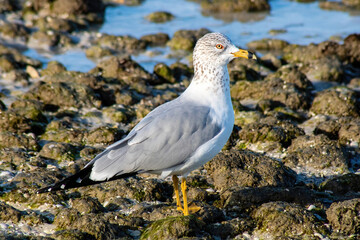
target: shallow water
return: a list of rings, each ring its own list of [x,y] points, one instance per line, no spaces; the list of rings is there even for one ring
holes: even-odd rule
[[[352,33],[360,33],[360,15],[352,15],[346,12],[323,10],[318,7],[318,2],[308,3],[299,3],[295,1],[274,0],[270,1],[271,11],[266,13],[229,16],[224,20],[218,19],[212,16],[202,16],[200,5],[191,1],[179,0],[148,0],[138,6],[126,6],[122,5],[107,7],[104,24],[100,27],[99,32],[116,35],[131,35],[138,38],[144,35],[153,33],[164,32],[172,36],[177,30],[207,28],[212,31],[221,32],[227,35],[238,45],[244,47],[250,41],[270,37],[279,38],[293,43],[300,44],[318,43],[327,40],[333,36],[343,38]],[[51,60],[56,60],[64,64],[70,70],[87,72],[97,64],[87,59],[83,52],[78,49],[68,51],[63,54],[52,55],[39,53],[34,50],[29,50],[24,54],[39,59],[45,63]],[[151,72],[155,63],[162,62],[170,64],[178,60],[187,61],[179,57],[168,57],[171,51],[167,48],[156,48],[132,57],[146,69]],[[155,11],[168,11],[175,16],[174,20],[161,24],[148,22],[144,17]],[[283,29],[287,32],[272,36],[268,31],[275,29]]]

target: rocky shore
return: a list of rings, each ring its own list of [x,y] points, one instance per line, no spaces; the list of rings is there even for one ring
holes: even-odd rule
[[[143,175],[87,187],[48,194],[36,194],[37,190],[76,172],[108,145],[122,138],[142,118],[154,108],[177,97],[190,83],[193,73],[193,66],[178,62],[170,65],[159,62],[150,73],[132,59],[131,55],[145,50],[151,46],[168,46],[174,50],[182,50],[191,60],[191,52],[197,40],[212,29],[179,30],[171,37],[164,33],[145,35],[140,38],[100,34],[90,28],[103,23],[106,6],[118,2],[95,0],[1,0],[0,12],[0,85],[0,239],[360,239],[360,33],[354,33],[339,42],[325,41],[318,44],[297,45],[275,38],[249,42],[248,48],[262,54],[258,62],[235,59],[228,67],[231,79],[231,92],[235,114],[235,125],[231,138],[220,154],[188,178],[189,187],[188,196],[201,210],[193,215],[185,217],[175,209],[171,179],[161,180],[152,175]],[[85,73],[69,71],[60,62],[50,61],[45,68],[41,61],[25,56],[22,50],[35,47],[40,50],[63,51],[76,47],[85,49],[87,58],[96,59],[96,67]],[[198,1],[206,15],[240,11],[267,11],[271,8],[266,0],[253,1],[232,6],[230,1],[224,1],[223,8],[206,0]],[[148,21],[163,22],[170,21],[175,17],[165,11],[143,17]],[[355,5],[360,8],[359,1],[344,1],[340,5],[333,2],[319,2],[320,7],[340,6],[342,10]],[[133,5],[142,1],[119,1]],[[80,41],[85,34],[88,41]]]

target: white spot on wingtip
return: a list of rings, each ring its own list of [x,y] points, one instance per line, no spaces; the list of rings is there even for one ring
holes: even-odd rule
[[[52,190],[51,186],[50,189],[49,187],[47,191],[50,192]]]
[[[81,177],[80,179],[79,177],[76,181],[77,183],[81,183],[82,181]]]
[[[65,189],[65,184],[63,184],[59,187],[62,189]]]

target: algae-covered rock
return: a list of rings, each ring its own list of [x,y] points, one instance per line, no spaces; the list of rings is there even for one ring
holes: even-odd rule
[[[313,85],[310,80],[306,77],[306,75],[299,70],[296,66],[289,64],[279,68],[274,74],[269,74],[266,78],[266,79],[270,79],[274,77],[282,79],[283,81],[295,84],[298,89],[307,90],[311,90],[313,89]]]
[[[56,17],[54,16],[44,16],[46,17],[41,17],[37,19],[35,24],[39,29],[41,31],[51,30],[65,32],[71,32],[75,30],[75,29],[79,27],[79,24],[75,23],[75,22],[68,19]]]
[[[339,194],[341,195],[345,194],[350,191],[355,192],[359,192],[360,190],[359,182],[360,180],[360,176],[356,174],[352,173],[347,173],[349,174],[335,176],[331,178],[327,179],[323,182],[321,183],[320,188],[321,190],[325,190],[330,191],[335,194]]]
[[[63,161],[74,161],[76,152],[74,148],[74,147],[69,144],[65,143],[49,142],[44,145],[39,153],[39,156],[43,156],[42,157],[56,160],[60,162]]]
[[[47,63],[47,67],[46,68],[41,70],[41,75],[44,76],[49,75],[51,76],[56,74],[62,72],[66,71],[66,69],[64,65],[59,62],[55,61],[51,61]]]
[[[0,132],[0,148],[21,148],[36,151],[40,148],[35,138],[32,134],[27,134],[21,133],[23,134],[18,134],[11,132]]]
[[[153,222],[142,234],[140,239],[176,239],[186,237],[195,237],[201,232],[201,228],[205,225],[205,223],[196,219],[196,217],[190,215],[190,216],[171,217]]]
[[[87,49],[86,49],[85,53],[88,58],[94,58],[96,59],[101,58],[105,56],[110,56],[112,53],[109,49],[101,47],[102,46],[92,46]]]
[[[27,99],[31,99],[38,100],[46,105],[51,105],[59,107],[57,108],[70,107],[74,107],[78,108],[85,107],[100,107],[101,103],[97,96],[91,88],[85,85],[76,83],[55,82],[51,82],[47,83],[42,82],[38,85],[33,87],[23,96]]]
[[[346,235],[353,234],[360,234],[360,217],[359,219],[360,213],[359,209],[360,203],[360,198],[354,198],[354,199],[342,201],[343,202],[336,202],[332,203],[330,207],[326,212],[327,218],[329,222],[334,230]]]
[[[3,21],[1,25],[0,26],[0,31],[1,35],[6,37],[7,38],[14,39],[18,37],[22,38],[25,40],[27,40],[29,36],[30,31],[31,30],[22,24],[4,21]]]
[[[200,0],[201,6],[203,10],[213,12],[222,12],[226,13],[237,12],[248,12],[265,11],[270,9],[270,6],[267,0],[256,0],[252,1],[248,0],[238,1],[230,0],[216,1],[204,0]]]
[[[150,34],[142,36],[140,39],[141,40],[147,43],[146,44],[146,45],[153,46],[165,46],[166,44],[170,39],[169,35],[165,33],[158,33],[154,34]]]
[[[339,173],[346,173],[349,171],[348,166],[348,157],[346,152],[344,148],[340,146],[339,142],[330,139],[324,135],[320,134],[321,135],[311,136],[306,135],[304,136],[300,136],[294,139],[293,139],[292,143],[288,149],[288,154],[283,160],[286,166],[293,167],[297,166],[302,167],[306,169],[311,172],[316,172],[317,170],[326,169]]]
[[[0,201],[0,220],[3,221],[10,221],[14,223],[15,223],[19,222],[22,216],[22,215],[21,211],[18,210],[2,201]]]
[[[284,202],[270,202],[262,205],[256,210],[253,213],[257,226],[254,233],[260,238],[267,237],[274,238],[278,238],[282,237],[303,239],[306,238],[312,238],[314,234],[323,233],[327,232],[326,228],[318,223],[318,221],[314,215],[300,206],[295,204],[291,204]]]
[[[47,49],[48,50],[55,49],[53,48],[58,47],[62,46],[63,47],[71,45],[73,43],[72,39],[68,36],[62,33],[56,31],[50,30],[46,31],[39,31],[32,33],[30,37],[29,36],[28,44],[30,47]]]
[[[168,12],[164,11],[160,11],[156,12],[153,12],[146,16],[146,19],[151,22],[160,23],[162,23],[170,21],[174,18],[174,15]]]
[[[74,229],[70,230],[60,230],[55,232],[51,237],[52,237],[57,240],[75,240],[73,239],[80,240],[95,240],[96,238],[92,235],[88,233],[84,232]]]
[[[154,74],[156,74],[159,78],[165,82],[174,83],[175,83],[176,80],[170,67],[163,63],[159,63],[154,66]]]
[[[197,40],[206,34],[211,32],[207,29],[204,28],[197,30],[179,30],[175,32],[173,37],[172,38],[167,44],[169,46],[173,49],[178,50],[180,49],[183,50],[191,51],[194,47]]]
[[[251,211],[262,204],[274,201],[282,201],[291,203],[295,203],[303,205],[309,204],[317,201],[317,192],[306,187],[294,186],[296,187],[275,187],[269,186],[258,188],[244,187],[240,187],[236,186],[221,192],[220,199],[221,200],[217,203],[229,213],[234,213],[237,215],[242,213]]]
[[[1,131],[9,131],[15,133],[21,133],[30,132],[31,128],[31,121],[23,116],[14,111],[8,111],[10,110],[6,111],[0,111],[0,127]]]
[[[204,167],[214,183],[215,189],[223,190],[235,186],[253,187],[276,186],[292,186],[296,180],[296,174],[290,169],[286,167],[281,163],[268,157],[250,151],[236,150],[232,150],[220,153],[211,161],[207,163]]]
[[[70,201],[71,206],[82,214],[95,213],[103,212],[105,209],[101,204],[96,198],[88,197],[83,197],[81,198],[76,198]]]
[[[310,111],[316,114],[320,114],[333,115],[340,117],[345,116],[359,117],[360,112],[359,109],[359,102],[357,97],[358,93],[350,89],[341,87],[342,88],[329,89],[319,92],[318,92],[313,101]]]
[[[108,145],[113,143],[121,139],[121,136],[125,133],[117,128],[99,127],[99,128],[92,130],[87,134],[83,140],[85,142],[88,144],[92,145],[97,144],[101,144]]]
[[[283,40],[277,39],[272,39],[266,38],[264,39],[252,41],[247,44],[248,48],[258,50],[281,50],[287,46],[289,45],[289,43]]]
[[[142,40],[138,40],[137,38],[130,36],[127,35],[123,36],[117,36],[105,34],[102,34],[96,41],[96,42],[100,47],[105,48],[106,48],[122,53],[122,52],[131,53],[138,51],[143,50],[146,48],[146,42]]]

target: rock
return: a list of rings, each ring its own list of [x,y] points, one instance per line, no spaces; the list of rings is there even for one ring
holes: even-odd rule
[[[51,61],[47,63],[47,67],[46,68],[41,70],[41,75],[44,76],[48,75],[50,76],[66,71],[66,69],[64,65],[59,62],[55,61]]]
[[[232,238],[233,239],[237,239],[236,236],[242,234],[240,233],[244,233],[251,232],[254,227],[254,223],[252,219],[248,217],[243,216],[220,222],[221,223],[208,224],[206,227],[206,231],[210,233],[212,236],[221,238],[222,239]]]
[[[290,238],[312,238],[314,234],[323,233],[327,232],[326,228],[318,223],[318,221],[315,216],[311,213],[307,211],[302,207],[298,205],[284,202],[271,202],[263,204],[257,209],[252,213],[257,225],[254,234],[260,238],[267,237],[274,238],[278,238],[286,236]]]
[[[18,23],[15,23],[4,21],[0,25],[0,32],[3,37],[12,39],[19,38],[20,38],[26,41],[29,37],[30,31],[30,29],[26,27],[22,24]]]
[[[74,229],[70,230],[63,230],[57,231],[50,237],[52,237],[57,240],[71,240],[75,239],[80,240],[95,240],[95,237],[92,235],[88,233],[84,232]]]
[[[304,131],[292,124],[288,121],[279,121],[275,124],[263,122],[256,122],[245,125],[238,133],[239,135],[239,139],[244,141],[253,143],[260,142],[271,142],[280,143],[284,147],[288,147],[291,143],[292,139],[296,138],[296,137],[304,135]]]
[[[272,78],[265,81],[257,81],[253,82],[243,81],[238,81],[231,86],[231,95],[233,99],[238,100],[252,99],[253,100],[270,99],[270,100],[279,102],[293,110],[300,109],[305,109],[309,107],[310,98],[311,96],[309,92],[298,89],[295,84],[286,82],[278,78]]]
[[[342,87],[338,88],[329,89],[318,92],[313,101],[310,111],[316,114],[334,115],[340,117],[346,116],[359,117],[360,110],[359,109],[358,92],[351,90],[347,88]]]
[[[89,131],[89,133],[84,136],[83,141],[89,145],[97,145],[95,144],[109,145],[121,139],[121,138],[124,134],[125,133],[121,130],[117,128],[101,127],[100,127],[93,130]]]
[[[27,154],[26,150],[22,149],[5,148],[0,151],[0,158],[2,159],[2,163],[0,169],[2,171],[6,171],[21,170],[27,167],[24,166],[28,161],[31,155]]]
[[[42,64],[40,61],[31,58],[23,55],[17,50],[13,48],[9,48],[5,46],[0,44],[0,72],[9,72],[16,69],[24,69],[29,65],[35,68],[40,68]]]
[[[306,136],[300,136],[294,139],[292,143],[288,149],[288,154],[283,160],[286,166],[292,167],[300,167],[304,168],[308,171],[312,172],[316,174],[317,170],[327,169],[333,172],[342,173],[346,173],[349,171],[348,166],[348,158],[347,154],[345,150],[337,141],[331,140],[324,135],[320,135],[312,136],[304,135]]]
[[[68,19],[65,19],[60,17],[48,16],[44,16],[46,17],[41,17],[37,19],[35,24],[39,29],[39,30],[44,32],[48,30],[51,30],[63,32],[67,32],[69,33],[75,30],[80,27],[80,25]]]
[[[275,70],[281,67],[283,63],[282,62],[275,54],[271,53],[267,53],[260,58],[260,59],[263,65],[266,67],[270,68],[271,70]]]
[[[296,174],[290,169],[284,166],[280,162],[259,154],[249,151],[242,151],[230,150],[230,151],[218,154],[213,160],[207,163],[204,167],[214,183],[215,189],[223,190],[234,186],[253,187],[276,186],[288,187],[293,185],[296,180]]]
[[[281,50],[285,48],[285,47],[289,45],[289,43],[283,40],[278,39],[274,39],[264,38],[266,39],[257,40],[247,43],[247,47],[251,49],[258,50],[268,50],[266,51],[273,50]]]
[[[38,144],[35,138],[32,134],[16,134],[12,132],[0,132],[0,148],[20,148],[30,150],[37,151],[39,148]]]
[[[153,46],[165,46],[166,44],[170,39],[169,35],[165,33],[157,33],[155,34],[151,34],[145,35],[140,38],[140,40],[146,42],[146,45]]]
[[[78,108],[85,107],[101,107],[101,101],[95,93],[91,88],[85,85],[76,83],[54,82],[45,83],[40,81],[40,84],[34,86],[25,94],[25,98],[29,99],[38,100],[46,105],[50,105],[55,106],[59,108],[70,107],[74,107]]]
[[[22,212],[14,208],[2,201],[0,201],[0,220],[3,221],[10,221],[14,223],[18,223],[20,220],[22,216]]]
[[[174,18],[174,14],[173,16],[171,13],[163,11],[158,11],[160,12],[156,12],[150,13],[150,14],[146,16],[146,19],[151,22],[160,23],[162,23],[170,21]]]
[[[237,12],[253,12],[270,10],[270,6],[267,0],[244,1],[236,1],[230,0],[220,1],[200,0],[201,6],[203,10],[211,12],[222,12],[226,13]]]
[[[170,67],[163,63],[159,63],[154,66],[154,74],[158,76],[162,81],[170,83],[175,83],[176,80]]]
[[[3,132],[8,131],[14,133],[23,133],[30,132],[31,130],[31,121],[18,113],[14,111],[8,111],[10,110],[7,111],[0,111],[0,130]]]
[[[82,215],[90,213],[97,213],[104,212],[105,210],[105,209],[96,198],[88,197],[83,197],[81,198],[76,198],[70,201],[71,206],[82,214]]]
[[[306,74],[309,79],[313,81],[317,80],[318,81],[325,81],[344,82],[344,72],[342,64],[338,58],[334,57],[331,58],[327,57],[325,58],[317,59],[311,62],[308,67],[307,67],[303,70]]]
[[[177,62],[170,65],[170,69],[172,70],[173,75],[175,78],[177,82],[183,81],[185,79],[191,79],[193,75],[193,69],[192,69],[188,66],[185,64],[178,62]]]
[[[91,46],[90,48],[86,49],[85,53],[88,58],[94,58],[96,59],[101,58],[103,57],[112,55],[112,53],[109,49],[98,46]]]
[[[321,190],[325,190],[333,192],[335,194],[343,195],[350,191],[355,192],[359,192],[360,190],[359,182],[360,178],[360,175],[355,174],[351,173],[350,173],[343,175],[335,176],[331,178],[327,179],[323,182],[322,182],[320,186]]]
[[[352,119],[349,121],[344,121],[344,123],[341,122],[343,121],[338,121],[341,123],[339,133],[338,131],[339,140],[341,143],[346,144],[356,143],[359,144],[360,142],[360,123],[359,119]]]
[[[2,13],[2,14],[7,12],[11,12],[15,10],[16,7],[15,6],[14,2],[10,0],[1,0],[0,9],[0,13]]]
[[[131,36],[125,35],[127,36],[117,36],[105,34],[101,34],[101,35],[96,41],[96,42],[101,48],[106,49],[106,48],[116,52],[123,53],[132,53],[137,52],[146,48],[146,42],[142,40],[139,40]]]
[[[240,187],[236,186],[226,190],[222,192],[220,196],[221,198],[218,204],[225,209],[228,214],[233,214],[238,215],[239,213],[248,212],[253,209],[262,204],[274,201],[282,201],[291,203],[295,203],[305,205],[316,201],[316,192],[306,187],[299,187],[301,186],[293,187],[270,187],[272,186],[258,188]]]
[[[169,217],[169,218],[159,220],[152,223],[149,227],[145,229],[141,236],[141,239],[176,239],[186,237],[194,237],[201,233],[201,229],[205,224],[205,223],[196,219],[196,217],[190,215],[190,216]]]
[[[52,159],[56,160],[60,162],[65,161],[74,161],[75,159],[75,155],[76,153],[74,147],[69,144],[65,143],[49,142],[44,145],[39,153],[39,156],[46,158]]]
[[[96,71],[101,72],[103,77],[108,78],[114,78],[124,82],[129,85],[135,85],[135,83],[146,84],[146,83],[153,84],[151,85],[161,83],[138,64],[129,57],[122,58],[118,57],[111,57],[98,63]]]
[[[360,220],[359,218],[360,214],[359,209],[360,199],[356,197],[355,199],[347,200],[340,202],[336,202],[332,203],[330,207],[326,212],[327,218],[333,229],[334,230],[346,235],[355,234],[359,234],[360,230]]]
[[[166,44],[169,46],[173,49],[176,50],[181,50],[192,51],[195,46],[196,41],[206,34],[211,32],[207,29],[203,28],[202,29],[196,30],[179,30],[174,33],[173,38]]]

